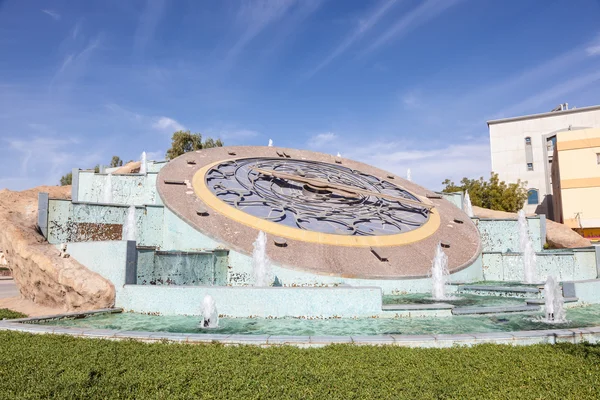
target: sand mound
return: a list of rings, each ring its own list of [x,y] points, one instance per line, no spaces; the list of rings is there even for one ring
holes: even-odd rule
[[[62,258],[58,256],[59,252],[53,245],[48,244],[37,228],[38,193],[43,192],[49,193],[50,197],[66,199],[70,198],[71,187],[43,186],[20,192],[0,189],[0,248],[3,252],[16,284],[23,297],[45,306],[62,308],[66,310],[81,310],[110,307],[114,304],[114,286],[98,274],[91,271],[71,258]]]

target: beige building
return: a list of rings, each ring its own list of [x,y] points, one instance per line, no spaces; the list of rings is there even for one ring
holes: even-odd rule
[[[547,113],[531,115],[488,121],[490,139],[492,170],[498,174],[500,179],[512,184],[518,180],[527,182],[528,198],[525,208],[528,213],[546,214],[549,218],[553,219],[552,180],[551,173],[556,137],[558,132],[568,131],[565,136],[586,128],[600,128],[600,106],[595,106],[569,109],[568,104],[564,103]]]
[[[576,230],[585,237],[594,240],[600,239],[600,129],[583,129],[583,130],[559,132],[556,136],[556,145],[554,151],[552,170],[554,218],[557,222],[561,222]]]

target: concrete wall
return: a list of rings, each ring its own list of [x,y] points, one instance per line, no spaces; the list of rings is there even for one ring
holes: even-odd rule
[[[117,307],[121,300],[122,287],[126,284],[126,274],[127,252],[128,245],[127,241],[105,241],[103,242],[94,242],[68,243],[67,252],[75,259],[90,270],[99,274],[106,279],[113,283],[115,290],[115,304]]]
[[[547,252],[540,252],[536,253],[536,262],[537,260],[535,279],[539,282],[545,281],[547,277],[551,275],[560,281],[566,281],[588,279],[594,279],[597,277],[596,258],[595,250],[592,248],[573,251]],[[483,274],[484,280],[491,281],[524,281],[522,253],[505,253],[493,252],[483,254]]]
[[[483,252],[516,252],[520,251],[519,236],[518,220],[514,219],[475,219],[481,238]],[[545,242],[545,227],[540,217],[528,217],[527,220],[531,239],[535,251],[541,251]]]
[[[545,196],[552,193],[550,181],[550,167],[547,156],[552,156],[552,152],[547,149],[546,136],[555,134],[560,131],[568,130],[570,126],[575,130],[581,128],[600,128],[600,107],[589,107],[569,110],[488,122],[489,127],[492,170],[499,174],[499,178],[513,184],[516,180],[528,181],[527,188],[534,188],[539,190],[540,209],[535,205],[526,205],[526,211],[529,213],[546,211],[544,202]],[[526,136],[531,138],[532,161],[534,167],[533,171],[527,171],[527,154],[525,140]]]
[[[464,194],[461,192],[456,192],[452,193],[440,193],[444,199],[448,200],[458,208],[464,211],[463,206],[463,202]]]
[[[200,315],[202,302],[205,295],[210,294],[215,300],[220,314],[232,317],[300,317],[323,318],[341,317],[345,318],[374,316],[382,314],[382,291],[377,287],[285,288],[224,287],[212,286],[170,286],[126,285],[127,241],[112,241],[110,242],[90,242],[72,243],[67,246],[71,256],[91,270],[98,273],[113,283],[116,291],[115,306],[123,308],[128,311],[177,315],[185,314]]]
[[[126,285],[122,290],[119,305],[127,310],[150,313],[200,315],[203,297],[210,294],[215,300],[219,314],[232,317],[254,317],[273,318],[292,317],[329,318],[339,317],[346,318],[376,316],[382,314],[381,305],[381,289],[377,287],[350,288],[346,287],[328,288],[264,288],[242,287],[211,287]]]
[[[157,172],[150,172],[144,175],[140,174],[115,175],[103,174],[97,174],[89,170],[79,171],[79,176],[77,190],[77,201],[81,202],[100,203],[106,203],[105,196],[109,181],[112,188],[111,195],[112,199],[108,203],[112,204],[129,205],[162,204],[156,190],[156,182]]]

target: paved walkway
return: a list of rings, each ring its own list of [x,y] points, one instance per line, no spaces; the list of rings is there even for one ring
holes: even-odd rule
[[[31,301],[26,299],[22,299],[18,290],[13,280],[0,280],[0,309],[5,308],[20,312],[32,317],[57,314],[64,312],[63,310],[39,305],[34,303]]]
[[[0,299],[2,299],[12,297],[19,296],[19,292],[13,280],[0,280]]]

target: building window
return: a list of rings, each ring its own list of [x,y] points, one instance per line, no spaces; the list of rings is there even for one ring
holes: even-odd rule
[[[600,165],[600,153],[596,153],[597,159],[597,164]]]
[[[537,189],[531,189],[527,191],[528,196],[527,203],[530,205],[534,205],[539,204],[539,200],[538,191]]]
[[[527,145],[531,145],[531,137],[526,137],[525,140],[525,144]]]
[[[529,171],[533,171],[533,163],[527,163],[527,170]]]

